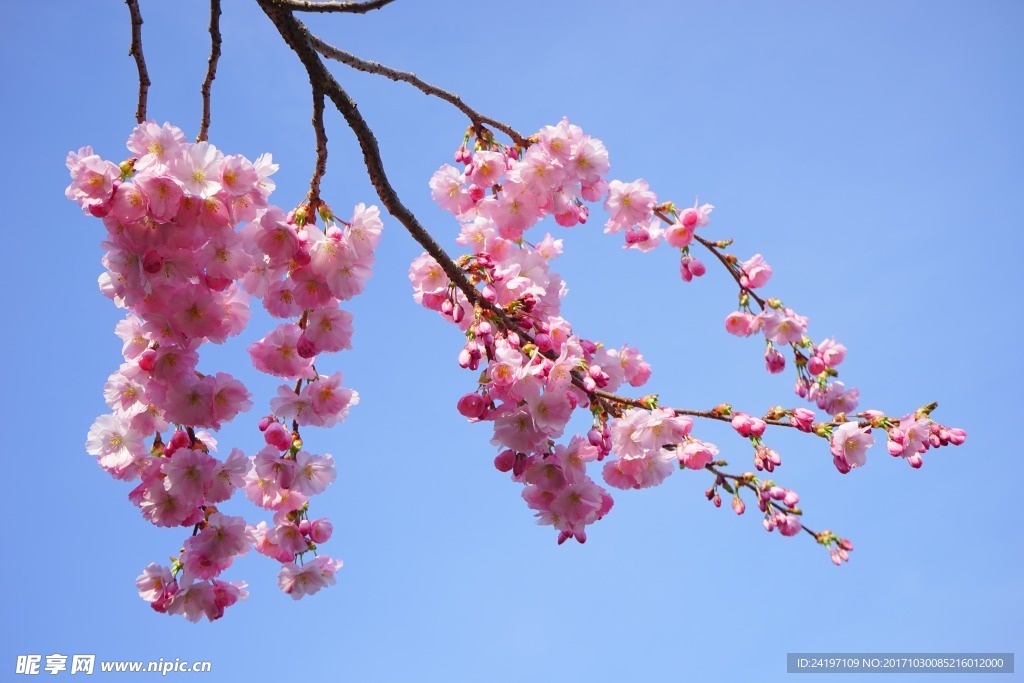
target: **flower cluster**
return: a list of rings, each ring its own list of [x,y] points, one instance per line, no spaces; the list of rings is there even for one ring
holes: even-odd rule
[[[733,507],[739,514],[746,510],[739,489],[755,490],[766,530],[792,536],[803,528],[796,492],[757,479],[754,474],[730,475],[719,471],[718,446],[692,436],[692,415],[730,421],[735,431],[752,443],[755,469],[771,472],[783,461],[761,438],[769,424],[787,426],[831,440],[836,467],[844,472],[863,463],[863,450],[871,443],[871,426],[888,428],[890,452],[906,455],[916,467],[923,443],[963,441],[963,432],[942,427],[926,418],[893,421],[874,410],[858,416],[873,423],[843,422],[859,401],[859,393],[834,380],[847,348],[830,338],[815,345],[806,335],[807,319],[774,299],[765,301],[754,293],[771,279],[773,271],[760,253],[743,262],[721,251],[732,242],[710,242],[695,233],[708,224],[713,205],[696,203],[685,210],[659,201],[645,180],[607,182],[608,156],[602,144],[565,120],[530,137],[523,146],[502,146],[485,130],[470,129],[454,157],[461,169],[445,163],[433,176],[429,184],[436,203],[456,216],[462,228],[455,241],[470,251],[446,267],[426,253],[415,259],[408,271],[416,302],[448,319],[466,335],[458,364],[479,374],[477,389],[459,399],[457,410],[472,422],[491,422],[494,443],[500,450],[494,465],[524,486],[523,497],[541,523],[556,527],[559,544],[570,538],[586,541],[586,527],[612,509],[612,496],[587,475],[587,463],[603,460],[603,482],[617,489],[638,489],[659,485],[675,469],[710,470],[716,476],[707,498],[720,506],[719,486],[734,493]],[[763,419],[735,411],[726,403],[706,413],[659,407],[655,395],[632,400],[612,393],[621,385],[643,386],[652,371],[637,350],[625,347],[615,350],[580,336],[560,312],[566,285],[549,265],[564,249],[563,241],[548,234],[534,244],[526,239],[526,231],[549,214],[564,228],[585,222],[590,214],[586,202],[603,199],[608,215],[605,233],[624,232],[626,247],[646,252],[663,243],[681,251],[680,274],[686,282],[707,272],[703,263],[689,252],[694,241],[706,246],[727,266],[740,287],[740,310],[727,317],[726,330],[741,337],[763,332],[767,346],[765,361],[770,373],[783,371],[786,361],[775,345],[793,347],[798,371],[797,392],[839,419],[817,424],[813,412],[804,408],[772,408]],[[829,532],[812,533],[834,559],[846,560],[853,545]],[[576,409],[590,412],[592,428],[559,444]],[[466,146],[474,130],[476,134],[473,152]],[[750,309],[751,298],[762,307],[757,314]]]
[[[251,546],[285,563],[278,580],[283,590],[297,598],[331,582],[341,562],[322,556],[300,568],[294,562],[331,536],[330,522],[308,519],[308,497],[321,492],[334,478],[333,458],[303,451],[298,425],[330,426],[345,418],[358,394],[340,386],[341,374],[318,376],[314,366],[316,354],[351,347],[352,317],[337,305],[363,289],[382,228],[377,209],[359,205],[351,222],[338,225],[324,206],[319,213],[329,223],[324,233],[314,227],[308,206],[288,214],[269,203],[276,166],[268,154],[252,162],[240,155],[226,155],[207,142],[188,143],[179,128],[147,122],[138,125],[127,142],[134,157],[119,165],[102,159],[89,146],[67,156],[72,181],[65,194],[91,215],[102,219],[107,231],[100,290],[128,313],[115,330],[123,342],[124,363],[107,381],[103,394],[112,412],[94,421],[85,447],[115,479],[140,482],[128,496],[147,520],[158,526],[194,528],[170,567],[151,564],[138,579],[139,593],[156,611],[183,615],[191,621],[220,618],[226,607],[247,596],[245,582],[229,583],[217,577]],[[259,298],[271,316],[301,318],[281,325],[249,349],[255,368],[299,383],[281,390],[260,425],[268,445],[253,458],[234,448],[223,462],[212,455],[217,443],[211,433],[252,406],[250,391],[230,374],[199,372],[199,350],[205,342],[221,343],[243,331],[250,317],[249,295]],[[239,489],[260,506],[275,511],[275,526],[253,526],[216,509]]]

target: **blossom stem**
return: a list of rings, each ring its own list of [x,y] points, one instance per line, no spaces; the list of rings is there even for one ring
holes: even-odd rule
[[[143,123],[146,119],[148,90],[151,83],[143,52],[141,30],[143,21],[137,0],[125,0],[129,10],[131,19],[132,37],[129,55],[134,57],[137,66],[139,83],[136,116],[137,123]]]
[[[201,89],[203,108],[200,130],[196,142],[207,141],[211,120],[211,94],[212,84],[216,76],[217,65],[221,54],[221,47],[222,39],[219,27],[221,11],[221,0],[211,0],[211,6],[209,32],[211,39],[211,48],[206,75]]]

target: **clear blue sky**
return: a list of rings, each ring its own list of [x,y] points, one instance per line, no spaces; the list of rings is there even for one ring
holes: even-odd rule
[[[3,336],[7,444],[0,678],[13,677],[15,654],[94,653],[101,659],[209,659],[215,680],[463,681],[783,680],[786,651],[1019,651],[1024,600],[1020,579],[1018,392],[1022,369],[1017,299],[1022,221],[1024,9],[1016,2],[781,3],[402,0],[371,16],[311,17],[320,35],[359,55],[415,71],[524,132],[568,117],[608,145],[614,178],[646,178],[662,198],[715,203],[710,235],[736,238],[742,257],[761,251],[776,269],[769,291],[809,316],[814,337],[835,336],[850,348],[842,378],[860,387],[863,404],[898,414],[937,399],[938,419],[969,430],[967,446],[929,453],[920,472],[874,448],[865,469],[839,476],[822,441],[789,433],[768,435],[785,460],[775,479],[800,491],[808,524],[849,535],[857,546],[850,564],[837,569],[814,542],[765,534],[756,517],[715,509],[703,499],[704,473],[680,472],[656,490],[618,493],[614,512],[591,529],[588,544],[557,546],[551,529],[536,527],[517,486],[493,470],[489,429],[465,424],[453,407],[474,379],[455,365],[460,335],[412,302],[405,270],[421,249],[390,219],[368,291],[354,302],[355,348],[328,361],[363,398],[347,423],[332,431],[310,430],[308,444],[337,458],[340,479],[313,504],[336,524],[328,553],[345,559],[337,586],[296,604],[276,588],[276,563],[250,553],[225,574],[249,582],[251,597],[213,625],[156,615],[136,596],[134,576],[179,548],[183,531],[150,527],[84,450],[85,432],[104,407],[101,386],[120,361],[116,310],[98,292],[101,227],[64,199],[66,151],[88,144],[117,161],[134,121],[136,84],[124,4],[64,2],[10,3],[0,29],[6,158],[0,190],[6,211],[7,332]],[[567,245],[558,269],[571,287],[563,311],[586,336],[638,346],[655,367],[650,386],[672,404],[704,409],[725,400],[756,413],[776,403],[797,406],[789,378],[764,374],[757,342],[727,336],[721,322],[735,301],[734,284],[714,267],[702,281],[684,286],[671,253],[627,253],[593,223],[555,234]],[[226,2],[211,141],[229,153],[275,155],[279,205],[294,205],[306,191],[314,159],[306,74],[253,3]],[[448,107],[405,86],[336,68],[378,136],[390,175],[405,201],[448,247],[458,227],[430,202],[427,180],[459,142],[466,121]],[[150,115],[196,134],[207,48],[205,3],[141,1],[151,77]],[[349,132],[337,114],[328,114],[331,154],[324,195],[337,208],[375,201]],[[255,321],[243,338],[206,354],[203,367],[233,371],[255,387],[257,406],[222,438],[252,453],[259,439],[251,420],[265,411],[273,383],[249,370],[242,346],[270,327]],[[713,425],[699,427],[740,470],[749,456],[742,440]],[[253,507],[239,502],[231,511],[262,519]]]

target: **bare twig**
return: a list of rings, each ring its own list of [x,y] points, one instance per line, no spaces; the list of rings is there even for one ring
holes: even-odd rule
[[[143,54],[141,30],[143,22],[137,0],[125,0],[131,16],[132,38],[129,55],[134,57],[137,67],[139,84],[136,117],[137,122],[141,124],[146,120],[148,90],[151,83]]]
[[[207,140],[211,117],[211,88],[216,75],[217,66],[221,51],[221,44],[222,40],[219,25],[221,10],[221,0],[211,0],[211,7],[209,31],[211,38],[211,49],[206,76],[201,88],[203,104],[203,111],[200,130],[196,142]]]
[[[336,60],[360,71],[386,77],[394,81],[401,81],[411,84],[425,94],[439,98],[451,104],[466,115],[475,126],[487,125],[505,134],[517,144],[523,146],[527,144],[525,137],[510,126],[490,117],[481,114],[463,102],[460,96],[426,82],[410,72],[403,71],[375,62],[362,59],[327,43],[315,35],[309,37],[315,50],[326,57]]]
[[[330,1],[316,2],[309,0],[277,0],[277,4],[286,9],[294,11],[326,13],[330,12],[351,13],[364,13],[374,10],[378,10],[395,0],[367,0],[363,2]]]
[[[325,173],[328,153],[328,141],[323,121],[324,105],[324,92],[314,85],[313,90],[313,114],[312,121],[316,138],[316,166],[310,185],[309,199],[311,211],[315,213],[321,203],[320,192],[320,186],[321,180]]]

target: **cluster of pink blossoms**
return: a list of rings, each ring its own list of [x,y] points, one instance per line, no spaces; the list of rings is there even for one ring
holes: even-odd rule
[[[171,566],[150,565],[138,579],[139,594],[157,611],[183,615],[191,621],[220,618],[225,608],[247,595],[245,582],[224,582],[217,577],[251,546],[283,563],[278,584],[295,599],[332,583],[341,562],[322,555],[301,565],[295,563],[330,537],[332,528],[326,519],[309,520],[308,501],[336,478],[332,457],[303,451],[299,425],[331,426],[346,417],[358,394],[341,386],[341,373],[320,376],[314,367],[316,354],[350,348],[353,317],[337,306],[364,289],[382,227],[376,207],[357,206],[351,222],[339,225],[324,207],[319,212],[328,223],[325,233],[316,228],[308,206],[288,214],[268,203],[277,167],[266,154],[253,163],[239,155],[225,155],[207,142],[188,143],[180,129],[147,121],[134,130],[127,143],[134,157],[118,166],[97,156],[89,146],[67,156],[72,182],[65,193],[88,213],[102,219],[107,230],[100,290],[129,313],[117,326],[125,362],[107,381],[103,394],[113,413],[99,417],[90,429],[86,448],[115,479],[140,482],[128,497],[154,525],[194,527]],[[242,331],[250,318],[249,295],[259,298],[272,317],[299,319],[283,323],[248,349],[255,368],[298,384],[281,387],[260,427],[268,445],[251,459],[235,448],[223,462],[211,455],[217,443],[210,433],[252,406],[250,392],[230,374],[198,371],[199,349],[205,342],[220,343]],[[239,487],[256,504],[275,513],[272,527],[221,514],[216,505],[230,499]]]
[[[766,341],[765,365],[772,374],[784,371],[786,359],[776,346],[790,346],[793,352],[797,375],[795,392],[841,422],[857,408],[860,399],[859,390],[834,379],[838,376],[837,366],[844,360],[847,348],[833,338],[815,344],[806,334],[808,318],[783,305],[778,299],[761,300],[753,293],[770,281],[773,270],[760,253],[742,262],[735,257],[719,252],[732,242],[711,242],[711,248],[727,265],[740,288],[740,309],[726,316],[725,329],[735,336],[751,336],[760,332]],[[687,282],[706,273],[705,265],[689,253],[696,229],[708,225],[712,205],[706,204],[680,210],[671,202],[660,204],[646,181],[639,179],[630,183],[614,180],[609,183],[605,207],[609,214],[605,232],[625,231],[626,247],[648,252],[663,242],[681,251],[680,275]],[[837,427],[813,428],[814,414],[804,409],[785,410],[774,408],[774,417],[788,416],[795,427],[830,439],[835,466],[843,474],[865,463],[865,450],[873,444],[872,427],[887,428],[889,453],[902,456],[916,469],[922,465],[921,454],[930,447],[963,443],[966,432],[933,422],[924,410],[896,421],[877,410],[866,410],[859,415],[865,422],[845,422]],[[752,435],[734,417],[733,424],[742,436],[751,437],[755,451],[754,462],[757,469],[770,471],[781,462],[777,453],[762,444],[759,433]],[[751,309],[751,296],[756,299],[762,310],[755,314]]]
[[[587,475],[587,463],[615,455],[603,463],[603,481],[614,488],[635,489],[659,485],[674,469],[713,469],[717,480],[707,496],[720,506],[719,485],[734,493],[734,510],[745,512],[739,489],[756,490],[765,528],[790,536],[802,529],[796,493],[749,473],[737,477],[717,472],[719,448],[691,435],[692,418],[658,406],[654,396],[618,404],[612,394],[621,385],[643,386],[651,369],[634,348],[612,349],[580,337],[560,312],[565,285],[549,263],[563,251],[563,242],[547,234],[534,245],[524,238],[527,230],[549,214],[564,228],[586,222],[590,212],[584,202],[603,200],[609,215],[605,232],[625,232],[626,247],[648,252],[663,242],[681,253],[680,274],[686,282],[707,272],[704,264],[689,252],[697,229],[707,225],[713,206],[699,203],[680,211],[672,203],[660,204],[646,182],[605,181],[609,160],[603,144],[564,120],[531,136],[525,147],[498,145],[487,130],[477,134],[473,151],[468,150],[469,132],[454,157],[461,169],[445,164],[433,175],[429,186],[438,205],[454,214],[462,226],[456,242],[471,250],[455,262],[480,295],[475,306],[427,253],[414,260],[409,271],[416,301],[460,327],[466,340],[458,359],[460,366],[480,373],[477,391],[462,396],[456,408],[472,422],[492,422],[497,468],[524,486],[523,497],[541,523],[556,527],[559,544],[570,538],[586,541],[585,527],[604,516],[614,504],[609,493]],[[773,345],[790,343],[797,354],[804,395],[834,415],[855,409],[858,393],[830,380],[847,349],[831,339],[813,346],[804,334],[808,320],[774,301],[758,316],[744,309],[727,319],[728,331],[744,336],[762,330],[769,345],[765,360],[771,372],[781,372],[786,361]],[[811,410],[775,408],[763,419],[740,413],[723,403],[709,416],[732,421],[734,429],[753,444],[755,468],[772,472],[782,460],[761,438],[769,422],[787,418],[792,427],[833,440],[833,454],[849,445],[850,466],[855,466],[861,437],[836,423],[817,424]],[[767,284],[773,271],[759,253],[744,263],[727,259],[743,294]],[[920,434],[902,420],[890,430],[890,452],[919,453]],[[853,545],[828,531],[814,534],[836,563],[846,560]],[[559,443],[575,410],[589,410],[593,426],[586,435],[570,435],[567,444]],[[954,444],[962,433],[925,420],[936,436]],[[871,426],[850,423],[866,434]],[[874,422],[890,424],[881,413]]]
[[[638,489],[658,485],[677,468],[703,469],[718,453],[717,447],[689,436],[693,421],[668,409],[632,409],[613,415],[591,398],[594,391],[615,392],[621,385],[643,386],[652,370],[638,351],[625,345],[617,350],[578,336],[560,312],[566,285],[549,265],[562,251],[564,244],[547,233],[535,246],[523,239],[526,230],[549,214],[564,228],[586,221],[590,211],[582,200],[597,201],[610,190],[604,176],[610,166],[604,145],[565,120],[538,132],[527,149],[499,146],[489,137],[479,138],[472,154],[464,145],[456,153],[456,161],[465,164],[461,171],[444,164],[429,182],[435,202],[455,215],[463,226],[456,242],[471,249],[457,263],[489,306],[473,306],[434,259],[425,253],[413,261],[409,274],[417,302],[449,319],[464,332],[466,341],[459,355],[460,366],[480,372],[479,389],[460,398],[457,410],[470,420],[493,423],[493,444],[502,449],[495,460],[496,467],[524,486],[522,495],[541,523],[556,528],[559,544],[570,538],[585,542],[586,526],[603,517],[613,506],[611,494],[587,475],[586,464],[615,453],[618,457],[605,461],[602,472],[605,483],[619,489]],[[567,445],[558,442],[575,410],[590,411],[592,427],[586,435],[570,435]],[[709,208],[695,209],[690,229],[705,221]],[[529,338],[505,326],[499,311]],[[619,198],[621,207],[637,206],[630,198]]]

